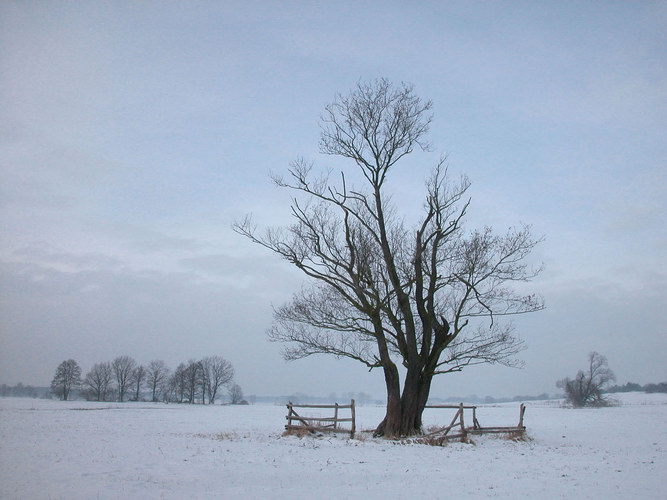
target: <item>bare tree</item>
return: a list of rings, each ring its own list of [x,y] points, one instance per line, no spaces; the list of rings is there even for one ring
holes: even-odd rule
[[[205,368],[204,364],[204,360],[200,360],[198,363],[197,381],[199,393],[201,404],[206,404],[206,398],[208,391],[209,385],[208,373]]]
[[[184,372],[185,388],[185,393],[188,403],[192,404],[196,403],[196,398],[198,394],[200,394],[203,389],[202,376],[203,373],[201,361],[193,360],[189,360]]]
[[[431,101],[422,101],[408,84],[396,87],[384,79],[359,84],[346,96],[340,95],[325,110],[321,126],[320,152],[352,161],[364,186],[352,187],[344,171],[335,182],[328,173],[314,175],[314,164],[302,159],[292,162],[287,177],[274,176],[275,184],[295,194],[291,206],[294,222],[290,227],[258,232],[250,217],[233,225],[236,231],[281,256],[311,278],[311,285],[296,293],[291,302],[276,309],[269,339],[286,343],[285,358],[291,360],[319,353],[347,357],[383,371],[387,394],[386,416],[376,429],[376,435],[394,436],[421,433],[422,417],[434,375],[459,371],[467,366],[482,363],[519,364],[514,357],[523,344],[514,334],[512,324],[501,324],[500,317],[542,310],[544,301],[535,295],[520,296],[510,285],[532,279],[540,270],[527,267],[525,259],[539,240],[532,237],[528,226],[510,229],[505,235],[495,235],[489,228],[465,233],[461,225],[470,200],[465,198],[470,183],[465,176],[456,181],[449,180],[444,158],[440,159],[427,182],[423,217],[408,228],[385,192],[387,178],[399,161],[416,149],[429,150],[425,138],[431,122]],[[404,366],[403,390],[398,366]]]
[[[180,403],[186,401],[187,373],[187,367],[184,363],[180,363],[169,381],[170,392],[172,396],[172,400]]]
[[[169,377],[169,369],[163,360],[152,360],[149,364],[146,370],[146,383],[151,392],[151,399],[154,403],[160,399],[160,393],[164,384],[166,383]]]
[[[589,354],[587,371],[580,370],[573,380],[566,378],[557,382],[557,387],[564,389],[567,402],[576,408],[587,406],[607,406],[608,400],[603,396],[602,391],[608,384],[616,380],[615,375],[612,370],[608,368],[608,363],[606,357],[594,351]]]
[[[131,384],[131,380],[133,372],[136,366],[136,363],[134,359],[128,356],[119,356],[112,361],[112,369],[116,379],[118,394],[118,400],[122,403]]]
[[[141,388],[142,388],[145,382],[146,376],[146,370],[143,365],[139,365],[132,370],[131,383],[134,391],[133,400],[135,401],[139,401]]]
[[[98,401],[105,401],[108,393],[113,375],[113,371],[110,363],[106,362],[102,362],[94,365],[85,377],[84,384],[92,391],[94,398]]]
[[[220,356],[211,356],[203,359],[202,364],[209,404],[214,404],[220,387],[229,384],[232,380],[234,376],[234,370],[232,364]]]
[[[229,389],[228,392],[230,400],[230,403],[234,405],[239,404],[243,401],[243,392],[241,387],[237,384],[232,384]]]
[[[174,374],[169,377],[166,382],[164,388],[162,392],[162,400],[165,402],[180,402],[179,397],[178,377],[177,374],[179,372],[174,372]]]
[[[81,369],[76,361],[71,359],[62,362],[57,368],[53,379],[51,383],[51,391],[63,400],[68,400],[71,390],[77,388],[81,383]]]

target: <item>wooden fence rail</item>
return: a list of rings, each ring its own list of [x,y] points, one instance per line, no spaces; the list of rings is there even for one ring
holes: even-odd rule
[[[291,402],[288,403],[285,429],[289,432],[297,431],[305,431],[315,434],[319,432],[349,432],[351,439],[356,433],[356,421],[355,402],[353,398],[348,405],[341,405],[337,403],[330,405],[296,405]],[[460,405],[427,405],[425,409],[452,409],[457,410],[449,424],[415,439],[415,441],[431,444],[443,445],[446,441],[456,439],[466,440],[468,435],[494,434],[503,433],[519,436],[525,435],[526,428],[523,422],[526,408],[524,404],[520,404],[519,419],[517,426],[496,427],[483,427],[477,419],[477,406]],[[329,409],[333,411],[333,416],[316,416],[297,413],[295,408],[308,410],[313,409]],[[465,410],[471,411],[472,421],[472,426],[465,426]],[[340,416],[340,410],[350,410],[350,417],[344,417]],[[348,422],[352,423],[350,430],[339,425]]]
[[[287,404],[288,413],[286,417],[287,423],[285,427],[288,432],[306,430],[311,433],[322,432],[349,432],[352,439],[356,430],[356,423],[355,402],[353,398],[348,405],[341,405],[337,403],[330,405],[296,405],[291,402]],[[315,409],[330,409],[334,411],[333,416],[329,417],[321,417],[306,415],[299,415],[294,408]],[[350,417],[343,417],[339,416],[339,411],[350,409]],[[345,422],[351,422],[351,429],[342,428],[339,424]]]
[[[424,408],[441,409],[455,409],[457,410],[449,425],[437,429],[417,439],[420,442],[424,442],[441,445],[447,441],[453,439],[460,439],[464,442],[469,434],[477,435],[505,433],[520,436],[525,435],[526,428],[523,423],[524,415],[526,408],[524,404],[520,404],[519,419],[518,426],[494,427],[481,427],[476,414],[477,406],[466,406],[462,404],[457,405],[429,405]],[[465,427],[464,415],[464,410],[472,410],[472,414],[473,426]],[[458,427],[458,431],[451,434],[449,432]]]

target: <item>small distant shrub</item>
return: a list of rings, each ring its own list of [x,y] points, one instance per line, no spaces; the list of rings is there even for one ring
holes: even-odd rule
[[[566,378],[557,382],[557,387],[564,389],[567,403],[576,408],[587,407],[598,407],[609,406],[610,402],[603,396],[603,390],[608,384],[616,379],[613,371],[608,368],[606,357],[596,352],[590,352],[589,359],[588,369],[585,371],[580,370],[573,380]]]

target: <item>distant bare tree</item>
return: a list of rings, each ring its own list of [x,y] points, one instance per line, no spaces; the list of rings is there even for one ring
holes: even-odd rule
[[[85,377],[84,384],[92,391],[94,398],[98,401],[105,401],[109,390],[113,375],[113,371],[110,362],[102,362],[94,365]]]
[[[51,391],[63,400],[67,401],[71,390],[78,387],[81,383],[81,369],[76,361],[71,359],[62,362],[57,368],[53,379],[51,383]]]
[[[188,403],[193,404],[196,402],[196,398],[202,388],[202,362],[192,359],[189,360],[184,372],[185,382],[185,390]]]
[[[151,399],[154,403],[159,400],[162,387],[167,381],[169,377],[169,369],[163,360],[152,360],[149,364],[146,370],[146,383],[151,392]]]
[[[180,363],[177,367],[174,373],[169,380],[169,387],[172,401],[183,402],[186,400],[187,374],[187,367],[184,363]]]
[[[234,376],[234,370],[232,364],[220,356],[211,356],[203,359],[202,364],[204,378],[206,385],[206,390],[208,394],[208,400],[209,404],[214,404],[219,388],[230,383]]]
[[[164,389],[161,393],[162,399],[165,402],[180,402],[179,397],[177,372],[174,372],[174,374],[170,375],[164,385]]]
[[[136,363],[134,359],[128,356],[119,356],[112,361],[112,369],[116,379],[118,394],[118,401],[123,402],[126,394],[131,384],[131,380],[133,372],[136,366]]]
[[[243,400],[243,392],[241,387],[237,384],[232,384],[228,391],[231,404],[235,405],[241,403]]]
[[[367,405],[371,398],[371,395],[364,392],[358,392],[356,396],[349,398],[351,399],[355,399],[355,403],[359,406]]]
[[[208,391],[210,384],[209,379],[209,375],[205,368],[203,360],[198,361],[197,382],[197,395],[201,404],[206,404],[206,399]]]
[[[557,382],[557,387],[564,389],[567,402],[576,408],[587,406],[605,406],[609,402],[603,397],[602,392],[606,385],[616,380],[616,378],[612,370],[608,368],[608,363],[606,357],[594,351],[589,354],[587,371],[580,370],[573,380],[566,378]]]
[[[133,399],[135,401],[139,401],[141,388],[142,388],[145,382],[146,376],[146,370],[143,365],[139,365],[133,370],[131,378],[131,384],[133,388],[134,392]]]

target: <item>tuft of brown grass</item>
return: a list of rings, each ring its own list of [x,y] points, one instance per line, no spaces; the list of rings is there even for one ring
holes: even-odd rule
[[[525,431],[518,431],[516,432],[510,432],[503,435],[499,435],[499,438],[502,439],[511,441],[516,442],[529,442],[533,439],[529,437]]]
[[[237,434],[233,432],[222,432],[213,435],[213,439],[219,440],[222,441],[231,440],[229,441],[235,440],[238,438]]]
[[[448,445],[448,440],[440,437],[426,436],[421,438],[415,438],[408,441],[409,443],[422,444],[432,446],[439,446],[443,447]]]
[[[199,438],[210,439],[222,441],[233,441],[239,439],[239,437],[236,433],[232,432],[222,432],[214,434],[200,433],[194,434],[194,437]]]
[[[289,429],[285,430],[282,434],[283,437],[288,436],[296,436],[300,438],[309,437],[321,437],[324,435],[321,433],[316,431],[314,432],[310,429],[305,427],[303,428],[293,429]]]
[[[371,431],[357,431],[352,439],[363,442],[367,440],[371,435],[372,437],[373,430],[369,430]]]

